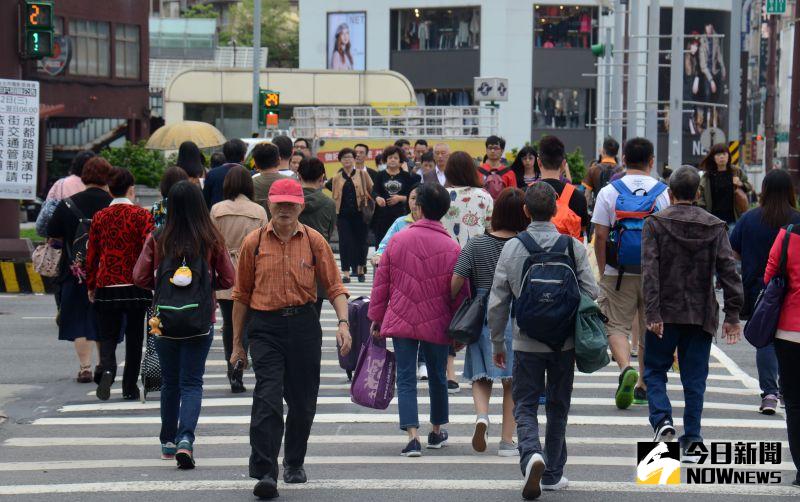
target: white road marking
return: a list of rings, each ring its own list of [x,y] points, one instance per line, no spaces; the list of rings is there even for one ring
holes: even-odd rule
[[[428,479],[358,479],[312,480],[304,484],[286,484],[279,482],[279,491],[335,490],[340,491],[402,491],[463,490],[488,492],[507,491],[516,493],[505,495],[501,498],[516,497],[522,486],[522,479],[499,480],[495,479]],[[254,486],[255,480],[198,480],[185,481],[174,480],[164,481],[147,480],[143,481],[60,484],[20,485],[0,486],[0,495],[65,494],[88,493],[119,493],[138,492],[157,493],[164,492],[233,491],[250,492]],[[641,485],[631,482],[570,481],[568,491],[596,492],[674,494],[694,494],[752,496],[797,497],[798,488],[785,485],[699,485],[691,484],[669,485]],[[410,459],[409,463],[420,463],[418,459]]]
[[[727,370],[747,388],[757,392],[760,394],[761,391],[759,383],[757,379],[749,375],[721,349],[715,344],[711,344],[711,354],[724,365]]]
[[[98,416],[96,417],[48,417],[35,419],[31,424],[39,426],[83,426],[106,425],[161,424],[160,416]],[[384,424],[396,424],[398,420],[395,412],[377,413],[366,413],[317,413],[313,423],[324,424],[350,424],[361,423]],[[601,415],[595,416],[569,415],[568,423],[572,425],[619,426],[640,425],[650,430],[650,426],[645,416],[628,415],[621,413],[616,415]],[[726,428],[745,428],[785,430],[785,421],[764,419],[707,418],[702,421],[705,429],[717,427]],[[199,424],[250,424],[251,416],[245,415],[211,416],[200,415]],[[450,414],[448,423],[458,425],[472,425],[475,419],[474,414]],[[502,419],[501,415],[490,415],[490,423],[501,423]],[[673,418],[674,425],[683,426],[681,418]],[[546,416],[540,414],[538,418],[540,424],[546,423]]]

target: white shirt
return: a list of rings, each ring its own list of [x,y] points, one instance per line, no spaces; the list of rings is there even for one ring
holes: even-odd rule
[[[446,182],[445,172],[442,169],[441,171],[437,165],[435,168],[436,175],[440,184],[440,185],[445,186]]]
[[[616,201],[619,194],[612,184],[610,183],[603,188],[599,192],[596,199],[594,211],[591,219],[592,223],[602,225],[610,228],[614,226],[616,219],[615,211]],[[659,181],[649,175],[628,174],[621,178],[627,187],[633,192],[640,189],[647,191],[651,190]],[[656,211],[662,210],[670,205],[670,199],[666,190],[658,196],[656,203]],[[618,272],[617,269],[607,264],[604,271],[604,275],[617,276]],[[628,273],[626,272],[627,275],[639,275]]]
[[[128,198],[124,197],[119,197],[121,198],[113,198],[110,204],[108,205],[115,205],[122,204],[133,205],[133,204]]]

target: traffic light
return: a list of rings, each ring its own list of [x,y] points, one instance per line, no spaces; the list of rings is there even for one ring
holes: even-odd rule
[[[22,57],[30,59],[41,59],[53,55],[54,35],[54,15],[53,10],[54,6],[52,0],[23,0],[22,15],[23,52]]]
[[[259,124],[261,127],[268,126],[277,126],[278,112],[280,104],[280,92],[277,91],[261,89],[259,93]]]

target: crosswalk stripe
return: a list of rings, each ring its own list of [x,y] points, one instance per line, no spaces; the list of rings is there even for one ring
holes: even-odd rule
[[[279,491],[331,490],[335,492],[344,491],[396,491],[406,494],[410,491],[451,491],[455,490],[474,491],[496,494],[500,491],[520,492],[522,485],[522,478],[510,480],[486,479],[381,479],[345,479],[309,480],[306,484],[285,484],[279,480]],[[70,494],[83,493],[118,493],[141,492],[152,493],[171,492],[226,491],[250,492],[255,484],[252,480],[197,480],[188,481],[172,480],[121,481],[65,484],[15,485],[0,486],[0,495]],[[797,497],[797,488],[792,486],[758,485],[706,485],[690,484],[668,485],[642,485],[634,483],[632,477],[630,481],[619,482],[609,481],[569,481],[569,492],[667,494],[732,495],[746,497],[760,496]],[[506,500],[511,494],[500,497]]]
[[[160,408],[160,402],[148,402],[124,401],[111,403],[99,402],[86,404],[66,405],[59,408],[58,412],[67,413],[105,411],[127,411],[152,410]],[[253,397],[218,397],[216,398],[205,398],[202,403],[202,408],[251,406],[253,402]],[[704,410],[755,411],[755,405],[748,405],[705,401],[703,405]],[[613,397],[603,398],[573,397],[570,405],[577,406],[616,406]],[[339,397],[323,396],[317,398],[317,406],[334,405],[354,405],[349,397]],[[473,397],[449,396],[448,401],[449,405],[474,405]],[[417,401],[420,405],[430,405],[430,396],[418,396]],[[671,400],[672,408],[685,408],[685,402],[681,400]],[[390,403],[395,406],[399,403],[396,396]],[[498,397],[493,404],[500,406],[502,401]]]
[[[379,464],[386,465],[429,465],[450,464],[467,465],[471,464],[492,465],[519,465],[519,458],[482,455],[429,455],[413,459],[398,456],[306,456],[304,465],[353,465],[362,464],[375,465]],[[114,459],[113,463],[105,459],[95,460],[37,461],[13,462],[0,462],[0,472],[45,471],[87,469],[108,469],[132,467],[141,468],[165,466],[165,461],[157,457],[142,459]],[[573,456],[568,457],[567,466],[579,466],[624,467],[630,469],[633,459],[628,456],[621,457],[603,456]],[[197,459],[203,467],[236,467],[247,466],[249,461],[248,457],[212,457]],[[738,469],[748,469],[763,468],[763,465],[732,464],[715,464],[716,468],[734,467]],[[770,464],[770,470],[794,470],[794,463],[784,462],[780,464]],[[399,436],[397,443],[403,442]]]
[[[32,424],[39,426],[82,426],[107,425],[161,424],[160,416],[93,416],[91,417],[46,417],[33,420]],[[314,424],[348,424],[361,423],[384,424],[396,424],[398,420],[396,413],[339,413],[321,414],[317,413],[314,420]],[[650,427],[645,417],[621,413],[613,416],[599,415],[569,415],[568,423],[572,425],[621,426],[628,426],[641,422],[642,426]],[[785,429],[786,425],[784,420],[752,419],[704,418],[702,422],[704,429],[716,427],[732,428]],[[250,415],[209,416],[200,414],[199,424],[250,424]],[[475,420],[474,414],[450,414],[449,423],[455,425],[472,425]],[[503,417],[499,415],[490,415],[490,422],[500,423]],[[682,418],[674,418],[673,422],[675,426],[683,426]],[[540,423],[546,423],[546,415],[540,414],[538,418]]]
[[[75,446],[116,446],[123,445],[127,447],[145,446],[150,447],[158,447],[158,437],[154,435],[145,437],[22,437],[6,439],[2,444],[7,447],[26,448]],[[402,441],[404,436],[400,435],[310,435],[308,445],[371,444],[394,444]],[[594,445],[598,444],[607,445],[631,446],[640,441],[649,440],[649,434],[647,438],[617,437],[571,437],[567,439],[568,445]],[[194,444],[202,446],[209,445],[226,445],[249,444],[250,439],[248,435],[227,436],[223,435],[213,436],[199,435]],[[759,442],[765,439],[746,439],[738,437],[734,438],[705,438],[706,441],[729,442]],[[471,444],[472,436],[451,436],[447,439],[449,444]],[[788,441],[780,441],[782,448],[788,448]]]

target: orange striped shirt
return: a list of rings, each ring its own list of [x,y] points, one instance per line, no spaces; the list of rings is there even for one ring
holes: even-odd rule
[[[317,301],[317,279],[331,300],[342,294],[350,296],[343,283],[331,248],[321,234],[309,227],[299,224],[295,233],[287,242],[282,241],[274,231],[271,221],[263,228],[252,232],[245,237],[240,248],[235,285],[232,296],[234,300],[260,311],[271,311],[289,307],[298,306]],[[255,254],[258,246],[258,255]]]

